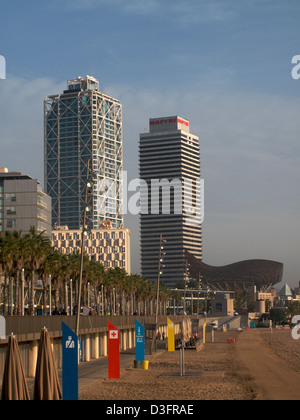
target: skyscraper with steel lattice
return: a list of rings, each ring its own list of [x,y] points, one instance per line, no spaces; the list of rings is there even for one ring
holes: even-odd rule
[[[63,93],[46,97],[44,103],[44,145],[45,167],[45,190],[52,198],[52,214],[53,224],[61,226],[66,225],[71,229],[78,229],[82,226],[83,220],[86,178],[88,162],[92,171],[93,189],[93,194],[89,195],[89,206],[91,210],[89,221],[89,227],[95,229],[100,228],[103,221],[107,221],[114,228],[123,228],[122,199],[122,182],[121,178],[123,161],[122,144],[122,106],[120,102],[99,90],[99,82],[91,76],[87,76],[68,81],[67,88]]]

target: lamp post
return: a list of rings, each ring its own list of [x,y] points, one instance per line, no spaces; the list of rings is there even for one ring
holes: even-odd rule
[[[49,278],[49,314],[51,317],[52,313],[52,304],[51,300],[53,299],[51,299],[52,295],[51,297],[52,293],[52,277],[50,273]]]
[[[116,309],[116,295],[115,291],[116,292],[115,288],[113,288],[113,315],[115,315]]]
[[[24,313],[24,293],[25,277],[25,272],[24,268],[22,268],[21,287],[21,314],[22,316],[26,315]]]
[[[156,329],[157,327],[158,320],[159,304],[159,298],[160,282],[160,278],[163,273],[162,274],[163,260],[164,251],[163,253],[164,246],[162,245],[167,241],[163,239],[163,235],[161,233],[160,238],[159,254],[158,271],[157,286],[156,305],[156,319],[155,317]]]
[[[184,315],[186,315],[186,296],[187,286],[189,275],[189,265],[187,261],[186,262],[186,268],[184,277],[185,277],[184,294]]]
[[[90,160],[88,160],[87,167],[87,171],[85,191],[84,210],[83,224],[82,228],[81,237],[81,251],[80,270],[78,290],[77,313],[76,331],[76,335],[79,336],[80,311],[81,309],[81,295],[83,275],[84,248],[85,236],[88,236],[89,232],[86,227],[87,213],[90,209],[88,206],[88,189],[92,187],[93,183],[92,181],[89,181],[90,165]]]
[[[200,297],[201,281],[201,276],[199,271],[198,276],[198,296],[197,311],[197,320],[199,317],[199,313],[200,307],[199,309],[200,301]]]
[[[70,316],[72,316],[73,312],[73,282],[71,278],[70,280]]]

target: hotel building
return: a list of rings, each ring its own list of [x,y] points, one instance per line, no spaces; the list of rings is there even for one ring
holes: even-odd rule
[[[52,211],[53,225],[63,226],[68,225],[71,230],[81,229],[83,222],[85,191],[87,176],[88,161],[92,172],[89,175],[89,180],[93,181],[93,193],[88,196],[88,204],[91,210],[88,227],[92,229],[99,229],[102,221],[111,221],[113,229],[124,228],[122,209],[122,181],[121,177],[123,161],[122,152],[122,106],[120,102],[104,93],[99,88],[99,82],[91,76],[87,76],[67,81],[67,89],[61,94],[47,96],[44,102],[44,132],[45,190],[52,198]]]

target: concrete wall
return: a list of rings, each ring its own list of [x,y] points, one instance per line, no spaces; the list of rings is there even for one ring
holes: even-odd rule
[[[35,377],[35,371],[38,352],[38,347],[41,331],[45,326],[49,333],[56,363],[58,369],[62,368],[62,322],[65,322],[71,329],[75,330],[76,322],[76,317],[65,317],[61,316],[45,317],[31,317],[6,317],[6,335],[9,336],[12,332],[16,335],[26,376],[29,377]],[[135,347],[135,319],[144,324],[150,323],[154,321],[155,317],[91,317],[80,317],[80,332],[79,337],[82,342],[82,350],[83,361],[87,362],[107,355],[108,335],[108,319],[120,330],[120,344],[121,350],[126,350]],[[0,341],[0,379],[2,378],[5,362],[8,339]],[[167,338],[167,316],[161,316],[159,319],[159,330],[161,334],[164,332]],[[182,316],[168,316],[175,323],[175,333],[179,333],[182,328]]]

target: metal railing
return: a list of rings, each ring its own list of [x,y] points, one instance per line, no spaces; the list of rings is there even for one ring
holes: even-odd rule
[[[59,316],[27,316],[23,317],[19,316],[5,317],[6,323],[6,335],[7,337],[12,333],[17,336],[19,342],[39,339],[41,331],[44,327],[46,327],[51,338],[58,338],[62,336],[62,321],[75,331],[76,327],[76,316]],[[155,316],[80,316],[80,326],[79,335],[107,331],[108,327],[108,320],[112,322],[118,329],[122,330],[135,328],[135,318],[144,325],[147,324],[155,323]],[[176,323],[180,323],[184,316],[159,316],[158,321],[159,325],[167,325],[167,317],[171,318]],[[6,340],[2,340],[0,343],[3,344]]]

